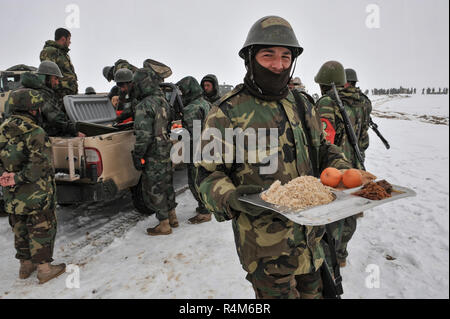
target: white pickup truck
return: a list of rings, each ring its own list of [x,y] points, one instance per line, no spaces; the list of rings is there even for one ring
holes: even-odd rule
[[[121,192],[131,190],[134,204],[137,209],[144,213],[150,213],[143,207],[141,194],[138,192],[141,173],[135,169],[132,161],[131,152],[135,143],[132,122],[119,126],[113,127],[112,124],[116,117],[115,110],[106,94],[98,94],[94,95],[70,95],[64,97],[64,105],[68,116],[71,121],[76,123],[79,131],[85,133],[86,137],[51,137],[57,188],[57,200],[59,205],[101,201],[115,198]],[[179,92],[175,85],[168,83],[160,84],[171,106],[177,109],[183,108]]]

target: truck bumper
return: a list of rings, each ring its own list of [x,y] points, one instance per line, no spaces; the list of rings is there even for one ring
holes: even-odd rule
[[[90,184],[82,183],[75,183],[57,182],[56,190],[57,202],[60,204],[77,204],[81,203],[94,202],[114,199],[118,193],[118,189],[113,180],[106,180],[108,181],[94,183]]]

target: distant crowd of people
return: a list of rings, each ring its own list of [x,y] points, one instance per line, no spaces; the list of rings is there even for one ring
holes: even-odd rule
[[[409,94],[407,95],[417,94],[417,89],[415,88],[404,88],[400,86],[400,88],[381,89],[377,89],[377,88],[372,89],[372,95],[385,95],[404,94]],[[435,94],[442,94],[447,95],[448,93],[448,88],[441,88],[437,89],[433,87],[433,88],[427,87],[429,88],[423,88],[422,91],[422,95]]]

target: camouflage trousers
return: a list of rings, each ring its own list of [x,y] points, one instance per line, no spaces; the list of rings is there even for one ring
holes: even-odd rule
[[[145,205],[150,209],[156,213],[156,216],[159,221],[168,219],[168,214],[170,210],[174,209],[177,205],[175,201],[175,192],[173,186],[173,170],[171,161],[159,161],[147,158],[146,161],[145,168],[142,173],[142,193]]]
[[[344,260],[346,259],[348,255],[347,246],[349,242],[353,236],[356,230],[357,223],[357,219],[355,215],[344,219],[343,223],[343,227],[340,241],[336,252],[338,261],[339,260]]]
[[[198,207],[196,208],[196,212],[200,214],[209,214],[209,212],[201,200],[201,198],[195,185],[195,178],[196,170],[194,164],[188,162],[187,166],[188,182],[189,188],[192,194],[196,200],[198,204]]]
[[[248,273],[246,278],[252,285],[257,299],[322,299],[322,281],[320,271],[308,274],[298,275],[294,275],[298,258],[293,256],[281,256],[277,259],[267,258],[262,258],[258,263],[256,270],[252,273]]]
[[[57,222],[55,212],[52,210],[48,210],[29,215],[23,215],[9,214],[9,221],[15,236],[15,240],[16,258],[20,260],[31,260],[34,264],[50,263],[54,260],[52,259],[57,226]]]
[[[348,255],[347,247],[348,243],[356,230],[356,226],[357,222],[356,220],[356,216],[351,216],[349,217],[335,222],[330,224],[329,227],[332,232],[331,234],[334,239],[336,243],[336,256],[339,261],[345,260]]]

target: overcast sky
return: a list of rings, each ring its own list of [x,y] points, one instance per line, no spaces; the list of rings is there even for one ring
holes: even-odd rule
[[[278,15],[290,21],[304,52],[299,58],[295,75],[300,77],[311,93],[318,92],[318,88],[313,79],[322,64],[329,60],[336,60],[357,71],[361,88],[412,86],[419,88],[426,86],[448,87],[449,70],[449,0],[443,0],[269,0],[174,0],[170,1],[154,0],[89,1],[81,0],[67,1],[45,0],[1,0],[1,29],[0,70],[20,63],[37,66],[39,62],[39,54],[46,40],[53,40],[55,28],[66,27],[73,33],[70,55],[79,79],[80,94],[88,86],[93,86],[98,92],[110,90],[111,85],[101,76],[104,65],[111,65],[120,57],[141,68],[145,58],[158,60],[170,66],[174,74],[165,81],[175,82],[190,74],[199,80],[208,73],[216,74],[220,82],[235,85],[242,82],[245,72],[244,65],[238,54],[253,23],[263,16]],[[70,4],[75,4],[79,11],[79,20],[76,12]]]

